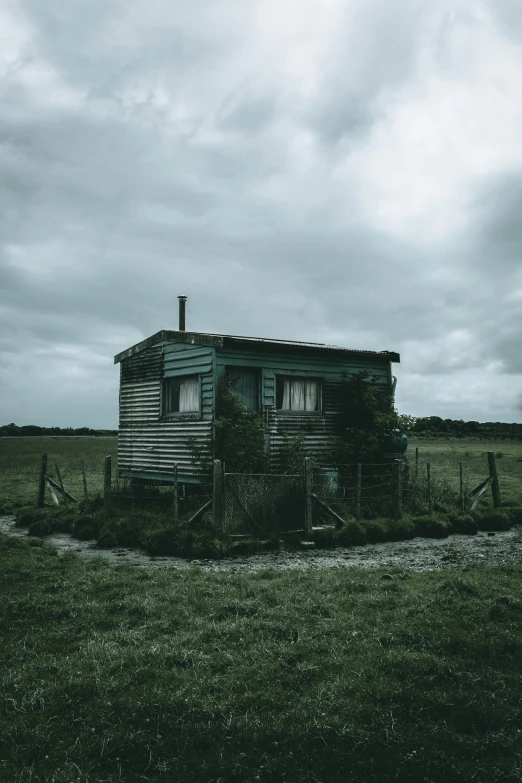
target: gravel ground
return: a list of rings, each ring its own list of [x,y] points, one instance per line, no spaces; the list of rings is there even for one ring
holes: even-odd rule
[[[208,572],[251,573],[267,569],[288,570],[301,569],[378,568],[400,568],[413,571],[424,571],[446,569],[461,569],[471,563],[486,563],[492,565],[520,565],[522,561],[522,527],[515,527],[508,531],[493,533],[479,533],[475,536],[454,535],[444,539],[414,539],[410,541],[384,543],[327,550],[285,551],[213,560],[187,560],[176,557],[152,557],[143,552],[125,548],[102,550],[95,548],[92,543],[79,541],[66,534],[61,534],[45,537],[46,543],[56,547],[60,553],[71,552],[88,559],[102,558],[114,564],[130,564],[141,567],[150,567],[164,569],[186,569],[196,567]],[[28,534],[24,528],[15,528],[14,517],[0,517],[0,531],[23,538]]]

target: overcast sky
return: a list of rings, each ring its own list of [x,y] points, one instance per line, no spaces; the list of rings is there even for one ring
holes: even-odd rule
[[[119,367],[113,365],[113,355],[161,329],[177,328],[177,294],[188,294],[187,330],[326,342],[354,348],[399,351],[397,405],[401,413],[479,420],[522,421],[522,318],[522,2],[516,0],[74,0],[3,0],[0,5],[0,423],[117,427]]]

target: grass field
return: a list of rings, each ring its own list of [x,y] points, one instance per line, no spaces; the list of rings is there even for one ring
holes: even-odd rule
[[[419,472],[425,470],[426,462],[430,462],[432,467],[432,477],[436,489],[439,479],[450,485],[456,495],[459,488],[459,461],[463,462],[465,491],[471,490],[488,476],[487,452],[492,450],[496,457],[496,463],[502,502],[522,505],[522,441],[500,441],[492,442],[470,439],[410,439],[407,455],[412,466],[415,462],[415,448],[419,448]],[[492,496],[488,492],[487,501]]]
[[[253,575],[206,574],[198,570],[160,572],[63,557],[36,541],[0,537],[0,621],[2,629],[0,699],[0,780],[21,783],[96,783],[176,781],[183,783],[363,781],[520,781],[522,774],[522,608],[519,568],[472,567],[462,572],[394,573],[383,579],[383,571],[263,572]]]
[[[83,483],[80,463],[84,462],[89,493],[101,492],[103,485],[103,462],[105,456],[111,455],[113,460],[113,472],[117,463],[117,437],[22,437],[20,438],[0,438],[0,506],[7,509],[14,504],[36,504],[41,456],[43,452],[48,454],[48,473],[57,480],[56,463],[59,466],[65,488],[79,499],[83,497]]]

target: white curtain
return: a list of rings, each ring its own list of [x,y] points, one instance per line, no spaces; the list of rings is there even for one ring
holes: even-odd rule
[[[283,395],[282,410],[290,410],[291,408],[290,402],[291,386],[291,382],[285,378],[283,389]]]
[[[199,382],[197,378],[191,379],[182,380],[180,384],[179,408],[179,412],[195,412],[199,411]]]
[[[292,411],[305,411],[305,382],[301,380],[291,380],[291,387],[290,402]]]
[[[283,395],[282,410],[303,411],[316,411],[318,403],[318,382],[314,380],[308,381],[293,379],[284,379]]]
[[[305,410],[309,411],[313,411],[317,410],[318,404],[318,382],[313,380],[311,381],[305,381]]]

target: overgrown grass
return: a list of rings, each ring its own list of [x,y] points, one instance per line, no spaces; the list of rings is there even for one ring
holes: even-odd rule
[[[83,482],[80,462],[84,462],[89,493],[94,494],[103,488],[103,460],[106,455],[112,456],[114,471],[117,458],[117,437],[60,437],[44,436],[39,437],[0,438],[0,474],[2,478],[0,486],[0,512],[10,512],[21,505],[36,503],[41,457],[42,453],[48,453],[48,471],[50,476],[57,480],[56,464],[58,464],[65,487],[69,491],[79,499],[83,497]]]
[[[0,723],[2,735],[0,779],[20,783],[136,783],[143,781],[249,781],[471,781],[520,781],[521,772],[522,609],[519,568],[470,567],[462,572],[407,573],[395,570],[384,580],[382,571],[262,572],[255,575],[206,574],[197,569],[162,572],[81,560],[17,539],[0,537],[0,619],[2,630]]]

